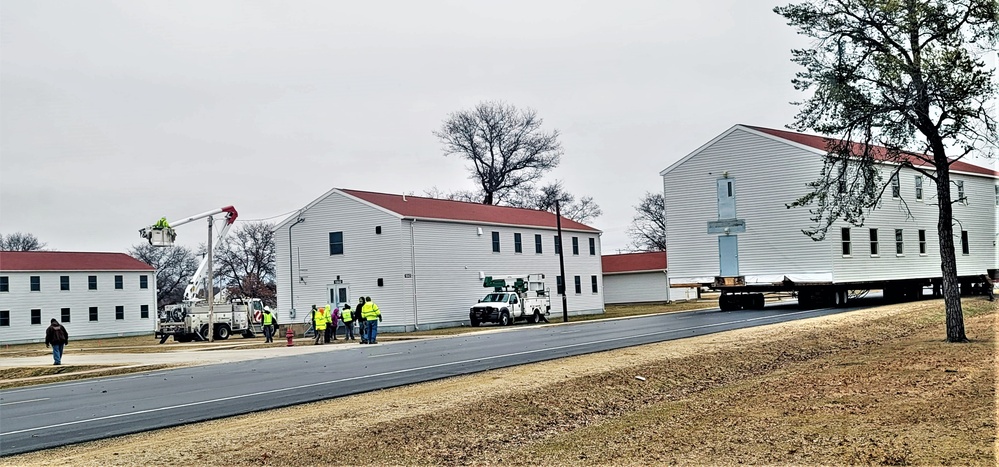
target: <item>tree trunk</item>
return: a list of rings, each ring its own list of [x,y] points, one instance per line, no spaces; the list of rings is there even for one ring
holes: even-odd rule
[[[942,165],[937,155],[937,197],[939,202],[938,227],[943,293],[946,312],[946,333],[948,342],[967,342],[964,325],[959,283],[957,277],[956,258],[953,223],[953,207],[951,203],[949,173],[949,165],[944,156]],[[943,154],[942,147],[940,152],[933,151],[939,154]]]

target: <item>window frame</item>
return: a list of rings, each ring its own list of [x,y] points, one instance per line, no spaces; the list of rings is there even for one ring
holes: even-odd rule
[[[591,289],[592,293],[596,294],[599,293],[598,290],[598,276],[595,275],[591,275]]]
[[[924,197],[923,188],[923,175],[917,175],[914,177],[914,181],[915,197],[916,201],[923,201]]]
[[[575,294],[579,296],[582,292],[581,291],[581,276],[575,274],[574,279],[574,286]]]
[[[897,173],[892,176],[891,183],[891,193],[893,199],[900,199],[901,189],[900,179]]]
[[[114,289],[117,290],[123,290],[124,286],[123,287],[124,278],[123,280],[123,275],[115,275],[114,278],[115,283],[114,284]]]
[[[492,253],[501,253],[500,231],[492,231],[491,235]]]
[[[140,319],[148,319],[149,317],[149,305],[147,304],[142,304],[144,305],[140,305]]]
[[[591,237],[587,240],[589,240],[589,252],[590,256],[595,256],[596,254],[596,247],[595,238]]]
[[[0,276],[0,292],[9,292],[9,276]]]
[[[125,313],[124,306],[118,305],[119,306],[115,306],[115,320],[124,320],[125,318]]]
[[[535,254],[543,254],[543,238],[541,234],[535,234]]]
[[[554,235],[554,246],[555,254],[557,255],[561,254],[562,250],[561,240],[559,235]]]
[[[961,241],[962,255],[970,255],[970,241],[968,231],[962,229],[961,234]]]
[[[843,227],[841,230],[841,252],[843,257],[852,257],[852,237],[851,228],[847,227]]]
[[[514,252],[517,254],[523,254],[522,239],[522,235],[518,232],[514,232]]]
[[[60,291],[70,291],[71,289],[70,276],[68,275],[61,275],[60,278]]]
[[[0,327],[9,327],[10,325],[10,310],[0,310]]]
[[[572,241],[572,251],[573,256],[578,256],[579,254],[579,240],[577,236],[573,236],[571,237]]]
[[[149,279],[148,275],[140,275],[139,278],[139,288],[142,289],[149,289],[148,285]]]
[[[927,250],[926,229],[918,229],[919,254],[922,256],[927,256]]]
[[[88,290],[98,290],[98,276],[96,275],[88,275]]]
[[[89,307],[88,316],[88,321],[91,322],[98,322],[99,320],[99,307],[93,306]]]
[[[903,229],[895,229],[895,236],[896,256],[905,256],[904,247],[904,236]]]
[[[869,231],[870,253],[870,257],[876,257],[880,256],[879,253],[878,228],[870,228]]]
[[[41,309],[30,309],[30,325],[41,325]]]
[[[565,289],[564,281],[562,276],[557,274],[556,279],[556,293],[559,295],[564,295]]]
[[[966,205],[969,204],[968,201],[965,190],[964,181],[962,180],[954,180],[955,184],[956,184],[958,193],[957,200],[958,202]]]
[[[65,307],[67,308],[61,308],[60,311],[60,316],[61,320],[59,320],[63,323],[67,323],[71,322],[71,308]]]
[[[329,256],[343,255],[345,249],[343,231],[328,231],[328,238]],[[335,240],[338,238],[340,240]]]
[[[36,292],[41,292],[40,281],[40,276],[29,276],[29,291]]]

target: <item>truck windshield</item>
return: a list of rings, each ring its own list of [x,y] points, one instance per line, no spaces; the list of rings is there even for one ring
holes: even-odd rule
[[[486,295],[481,302],[506,302],[506,294],[500,293],[494,293]]]

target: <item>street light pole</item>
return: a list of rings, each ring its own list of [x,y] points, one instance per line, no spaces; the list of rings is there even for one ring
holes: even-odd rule
[[[213,260],[213,245],[212,240],[213,220],[213,216],[208,216],[208,236],[207,251],[208,257],[207,268],[208,322],[208,327],[209,341],[214,342],[214,307]]]

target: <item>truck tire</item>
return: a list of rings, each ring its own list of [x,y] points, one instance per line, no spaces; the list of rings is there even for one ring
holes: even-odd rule
[[[541,322],[541,314],[540,310],[535,309],[530,319],[530,322],[534,324]]]
[[[215,338],[219,340],[226,340],[230,337],[231,333],[229,326],[224,324],[216,326],[215,334]]]
[[[499,325],[502,326],[508,326],[512,324],[512,320],[510,317],[509,313],[506,311],[502,311],[500,314],[499,321]]]
[[[193,338],[189,335],[185,334],[175,334],[174,337],[175,342],[185,343],[187,342],[191,342]]]
[[[480,323],[478,319],[474,317],[470,317],[470,322],[472,327],[477,327],[481,324]]]

